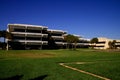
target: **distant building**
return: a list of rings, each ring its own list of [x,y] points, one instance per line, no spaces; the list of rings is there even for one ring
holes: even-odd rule
[[[73,34],[75,36],[79,38],[79,42],[78,40],[77,45],[76,47],[81,48],[88,48],[89,46],[89,44],[90,40],[88,39],[83,38],[82,36]]]
[[[102,37],[98,37],[98,43],[94,44],[95,45],[94,48],[97,49],[106,49],[110,48],[109,44],[110,40],[111,42],[115,39],[110,39]],[[117,49],[120,49],[120,40],[116,40],[116,41],[115,45]]]

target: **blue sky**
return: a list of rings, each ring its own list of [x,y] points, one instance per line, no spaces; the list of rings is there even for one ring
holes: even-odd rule
[[[120,39],[120,0],[0,0],[0,30],[6,29],[8,23],[30,24],[35,25],[40,25],[47,26],[51,29],[59,29],[64,30],[71,34],[75,34],[80,35],[86,38],[101,37],[106,37],[114,39]]]

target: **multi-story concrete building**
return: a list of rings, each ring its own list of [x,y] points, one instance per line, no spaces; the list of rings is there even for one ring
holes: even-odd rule
[[[51,37],[56,45],[59,47],[61,47],[65,45],[64,39],[64,35],[68,33],[67,32],[62,30],[58,30],[48,29],[48,33],[49,37]]]
[[[19,24],[8,24],[8,30],[7,28],[8,32],[10,32],[12,35],[12,39],[9,39],[7,40],[9,44],[12,48],[20,48],[24,49],[31,48],[36,48],[43,49],[41,48],[48,44],[48,39],[47,41],[48,35],[47,31],[48,27],[42,26],[33,25]]]
[[[62,30],[56,30],[48,29],[48,27],[35,25],[19,24],[8,24],[8,29],[6,30],[12,34],[12,39],[7,39],[7,44],[8,42],[7,48],[10,47],[14,49],[36,49],[51,48],[55,48],[60,47],[65,45],[64,40],[64,34],[68,33],[67,32]]]

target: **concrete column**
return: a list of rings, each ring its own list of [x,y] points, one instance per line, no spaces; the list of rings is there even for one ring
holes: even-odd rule
[[[43,44],[42,39],[42,35],[41,38],[41,49],[42,51],[42,46]],[[41,35],[42,33],[43,27],[41,30]]]

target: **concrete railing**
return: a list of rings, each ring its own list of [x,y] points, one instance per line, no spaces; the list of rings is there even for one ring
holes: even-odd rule
[[[46,36],[48,36],[48,34],[37,33],[33,33],[23,32],[11,32],[11,33],[16,35],[20,35],[23,36],[21,35],[26,36],[34,36],[32,37],[37,36],[43,36],[41,37]]]

